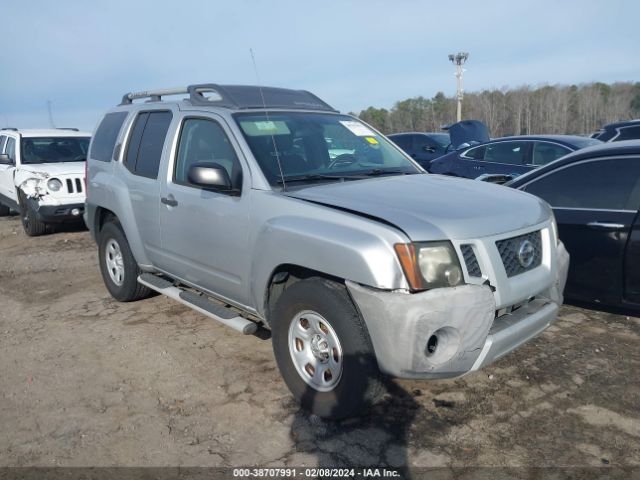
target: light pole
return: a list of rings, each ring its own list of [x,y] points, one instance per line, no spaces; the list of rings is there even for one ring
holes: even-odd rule
[[[456,66],[456,71],[455,75],[457,80],[457,121],[460,122],[462,118],[462,102],[463,96],[462,79],[464,70],[462,67],[468,58],[470,53],[466,52],[459,52],[456,54],[449,54],[448,57],[451,62]]]

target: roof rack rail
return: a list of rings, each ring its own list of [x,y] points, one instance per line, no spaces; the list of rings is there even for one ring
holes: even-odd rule
[[[149,98],[148,102],[161,101],[163,96],[172,95],[184,94],[188,93],[187,87],[179,87],[175,88],[172,88],[153,90],[126,93],[122,98],[120,105],[127,105],[132,104],[133,100],[145,98]]]
[[[73,131],[78,132],[79,130],[78,128],[74,127],[56,127],[56,129],[61,130]]]
[[[189,94],[188,102],[195,106],[212,106],[236,109],[291,108],[313,110],[338,111],[315,95],[305,90],[296,90],[280,88],[237,85],[221,85],[210,83],[212,84],[196,84],[186,87],[126,93],[122,98],[120,105],[128,105],[137,99],[148,98],[148,102],[161,101],[163,96],[170,95]],[[213,95],[204,95],[208,93]]]
[[[15,127],[4,127],[0,129],[0,130],[17,131],[19,130]]]

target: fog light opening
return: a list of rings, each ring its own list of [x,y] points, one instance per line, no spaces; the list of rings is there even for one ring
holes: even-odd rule
[[[426,349],[426,355],[429,356],[433,355],[436,351],[438,344],[438,337],[435,335],[431,335],[427,342]]]
[[[71,210],[71,214],[74,216],[76,216],[80,215],[81,212],[80,211],[78,208],[74,208]]]

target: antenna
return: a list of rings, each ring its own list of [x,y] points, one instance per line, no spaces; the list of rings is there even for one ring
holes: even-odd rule
[[[252,60],[254,70],[261,97],[261,98],[267,121],[270,122],[269,114],[267,109],[263,91],[262,86],[258,72],[257,66],[252,48],[249,49]],[[283,190],[286,190],[286,185],[282,167],[281,163],[280,154],[276,145],[275,138],[273,134],[271,134],[271,137],[280,175],[283,186]]]
[[[50,126],[51,128],[55,128],[55,124],[53,118],[52,108],[52,104],[51,100],[48,100],[47,103],[48,113]]]

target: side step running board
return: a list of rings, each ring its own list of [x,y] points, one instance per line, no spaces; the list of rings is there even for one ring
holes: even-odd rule
[[[139,276],[137,280],[140,284],[144,285],[185,305],[203,314],[246,335],[252,334],[256,332],[258,327],[256,323],[246,319],[238,315],[232,310],[220,304],[208,300],[205,296],[201,296],[191,291],[183,290],[175,286],[170,282],[160,277],[150,273],[144,273]]]

